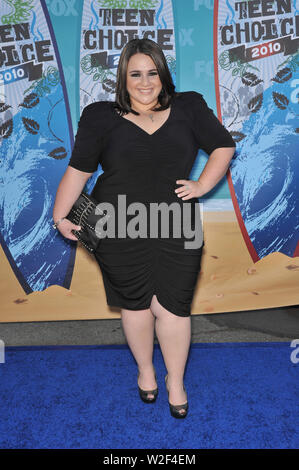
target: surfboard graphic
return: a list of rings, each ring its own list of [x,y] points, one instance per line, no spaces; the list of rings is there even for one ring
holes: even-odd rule
[[[94,101],[115,100],[116,75],[118,63],[121,51],[126,43],[131,39],[148,37],[160,45],[166,58],[174,83],[176,83],[176,58],[173,11],[171,0],[83,0],[82,16],[80,56],[80,114],[87,105]],[[92,189],[97,178],[103,171],[99,168],[87,182],[86,188],[89,193]]]
[[[298,25],[298,11],[295,1],[275,2],[260,6],[258,11],[254,10],[250,2],[238,2],[231,0],[220,2],[216,0],[214,4],[214,58],[217,108],[218,115],[237,143],[236,157],[232,161],[228,179],[233,204],[246,245],[254,262],[273,252],[280,252],[290,256],[299,256],[299,206],[298,202],[299,180],[298,135],[298,96],[299,90],[298,69],[299,63],[298,44],[298,30],[296,36],[296,25]]]
[[[17,278],[26,294],[36,291],[41,291],[54,284],[69,287],[73,269],[76,243],[63,237],[52,228],[52,212],[58,184],[67,166],[73,143],[71,120],[62,69],[53,32],[45,2],[36,0],[2,0],[0,8],[1,49],[0,86],[0,195],[1,245]]]

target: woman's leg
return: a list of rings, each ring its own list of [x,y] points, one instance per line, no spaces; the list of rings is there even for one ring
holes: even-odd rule
[[[154,373],[154,368],[152,363],[154,342],[154,330],[155,318],[150,309],[134,311],[126,309],[121,310],[122,325],[129,347],[137,363],[140,374],[138,381],[139,386],[144,390],[154,390],[157,386]],[[148,398],[154,398],[153,394],[147,394]]]
[[[169,391],[169,402],[174,405],[179,405],[184,404],[187,400],[187,395],[184,391],[183,386],[183,380],[186,362],[188,357],[191,339],[191,317],[182,317],[175,315],[164,308],[158,301],[155,294],[150,307],[156,318],[156,334],[159,341],[164,360],[168,373],[168,378],[167,382]]]

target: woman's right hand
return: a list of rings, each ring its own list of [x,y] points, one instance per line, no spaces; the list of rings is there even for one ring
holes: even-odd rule
[[[77,230],[77,231],[81,230],[81,226],[73,224],[70,220],[66,219],[65,219],[61,221],[57,228],[62,235],[66,238],[70,239],[71,240],[78,241],[78,238],[70,231],[73,230]]]

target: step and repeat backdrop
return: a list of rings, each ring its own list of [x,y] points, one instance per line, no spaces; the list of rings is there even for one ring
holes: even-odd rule
[[[238,145],[227,176],[201,200],[205,247],[191,314],[231,312],[299,304],[299,206],[298,202],[299,184],[298,136],[299,64],[299,0],[260,0],[246,1],[224,0],[29,0],[2,0],[0,4],[0,209],[1,305],[0,322],[109,318],[120,318],[120,309],[107,307],[101,272],[94,258],[77,243],[66,239],[52,228],[52,212],[57,188],[69,162],[80,115],[90,102],[114,99],[118,61],[122,48],[133,37],[147,37],[157,42],[163,50],[177,91],[199,91]],[[208,156],[200,150],[189,178],[196,180],[205,166]],[[101,166],[86,183],[89,194],[102,170]]]

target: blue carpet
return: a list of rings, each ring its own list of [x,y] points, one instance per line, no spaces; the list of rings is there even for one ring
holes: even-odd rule
[[[234,343],[192,344],[186,369],[185,382],[190,408],[188,416],[185,420],[177,420],[170,415],[164,383],[165,367],[159,346],[155,345],[154,359],[160,391],[155,405],[147,405],[140,400],[137,389],[137,366],[128,346],[72,346],[5,347],[5,363],[0,364],[0,448],[39,449],[221,449],[295,449],[299,447],[298,407],[299,387],[299,364],[292,363],[290,343],[274,343]]]

